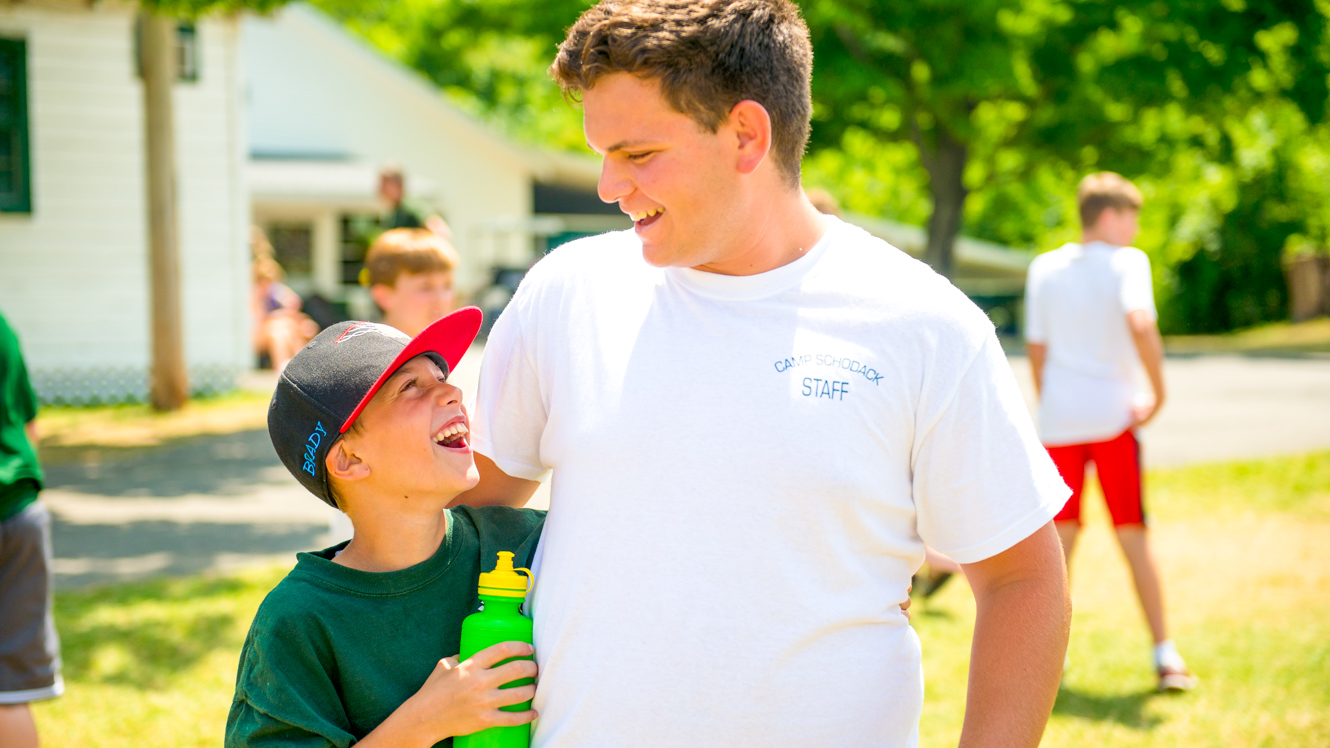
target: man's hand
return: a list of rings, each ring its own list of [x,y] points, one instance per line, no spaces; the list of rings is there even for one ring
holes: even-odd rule
[[[1055,700],[1070,629],[1071,609],[1063,552],[1051,521],[1024,540],[994,557],[962,566],[976,598],[977,609],[964,724],[960,748],[1038,746]]]
[[[515,712],[501,711],[500,707],[521,703],[533,698],[536,686],[530,685],[501,689],[502,685],[519,679],[536,677],[537,665],[531,660],[517,660],[495,667],[497,663],[510,658],[530,656],[533,652],[531,645],[521,642],[503,642],[483,650],[460,664],[455,656],[441,660],[420,690],[397,709],[378,727],[357,744],[363,748],[408,748],[417,746],[428,748],[444,738],[470,734],[490,727],[522,725],[532,722],[538,716],[534,710]]]

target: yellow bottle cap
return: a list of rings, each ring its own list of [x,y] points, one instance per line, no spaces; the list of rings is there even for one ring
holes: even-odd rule
[[[513,568],[514,553],[509,552],[498,552],[498,559],[494,571],[479,574],[478,592],[482,595],[517,598],[524,598],[529,590],[533,579],[531,571],[525,568]],[[524,576],[519,572],[525,572]]]

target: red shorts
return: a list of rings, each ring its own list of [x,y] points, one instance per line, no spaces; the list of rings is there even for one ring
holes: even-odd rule
[[[1081,497],[1087,463],[1093,461],[1112,521],[1114,526],[1145,524],[1139,443],[1132,431],[1128,430],[1112,440],[1095,443],[1045,447],[1072,493],[1064,507],[1055,517],[1055,522],[1080,522]]]

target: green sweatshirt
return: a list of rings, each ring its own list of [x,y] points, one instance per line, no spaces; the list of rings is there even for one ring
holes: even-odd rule
[[[478,609],[477,574],[493,569],[497,551],[513,551],[516,565],[529,566],[545,518],[544,511],[498,507],[450,509],[447,534],[433,558],[396,572],[374,573],[349,569],[330,560],[343,545],[313,553],[299,553],[296,567],[268,594],[255,616],[240,657],[236,690],[226,727],[225,747],[345,748],[366,736],[424,684],[440,659],[458,654],[462,619]]]
[[[14,516],[35,500],[42,484],[43,476],[34,447],[29,441],[25,430],[28,423],[36,417],[38,402],[29,380],[17,337],[4,318],[0,315],[0,522]]]

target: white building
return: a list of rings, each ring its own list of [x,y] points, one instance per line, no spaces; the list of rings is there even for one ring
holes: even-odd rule
[[[594,194],[600,166],[595,158],[548,154],[512,143],[450,105],[435,85],[414,71],[392,61],[308,4],[294,3],[267,17],[246,17],[242,31],[250,160],[247,167],[255,223],[268,231],[295,290],[346,303],[355,317],[371,313],[367,293],[356,284],[366,231],[383,207],[376,202],[377,174],[384,165],[395,164],[406,172],[408,203],[441,214],[449,223],[463,261],[456,282],[464,298],[491,284],[493,267],[526,268],[540,253],[542,237],[598,232],[632,225],[615,206],[602,204]]]
[[[36,388],[47,401],[119,400],[146,397],[150,345],[143,94],[136,63],[135,24],[137,6],[131,3],[30,0],[0,5],[0,275],[0,309],[20,336]],[[247,315],[249,274],[246,244],[249,209],[243,174],[244,130],[240,111],[239,22],[232,17],[215,16],[180,29],[184,53],[175,95],[184,346],[187,365],[195,391],[226,388],[251,361]]]

